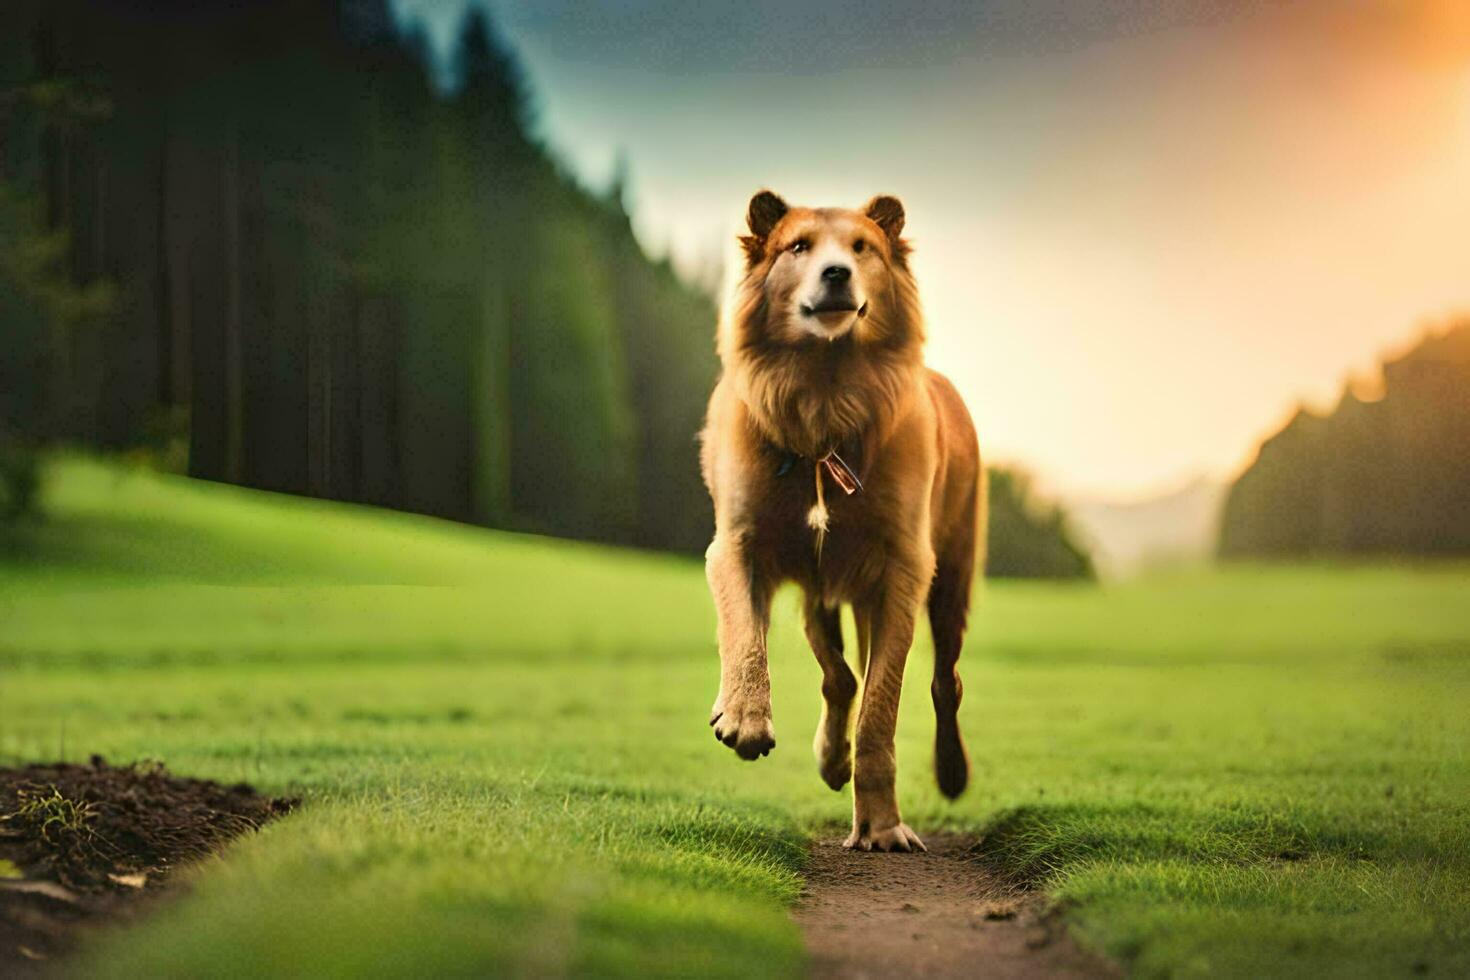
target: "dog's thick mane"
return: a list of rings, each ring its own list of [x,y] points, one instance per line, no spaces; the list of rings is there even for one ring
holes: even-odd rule
[[[874,447],[882,444],[914,394],[922,365],[923,324],[916,283],[906,261],[907,244],[895,240],[889,264],[890,287],[886,295],[874,297],[864,321],[835,342],[814,338],[796,343],[774,339],[767,328],[768,304],[764,285],[772,258],[755,254],[721,322],[718,347],[723,366],[760,436],[782,449],[815,459],[854,438]]]

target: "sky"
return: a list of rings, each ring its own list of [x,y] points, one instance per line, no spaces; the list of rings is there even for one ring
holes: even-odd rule
[[[989,458],[1025,464],[1061,495],[1140,499],[1202,475],[1232,477],[1299,403],[1328,410],[1351,375],[1370,390],[1375,362],[1470,307],[1470,3],[1459,0],[931,0],[924,3],[794,0],[701,4],[672,0],[394,0],[402,15],[419,18],[440,50],[446,50],[467,3],[483,2],[525,63],[541,136],[589,187],[605,187],[620,155],[626,159],[634,227],[646,249],[693,273],[729,259],[749,195],[768,186],[794,203],[856,206],[880,191],[902,198],[929,328],[928,362],[951,377],[968,402]]]

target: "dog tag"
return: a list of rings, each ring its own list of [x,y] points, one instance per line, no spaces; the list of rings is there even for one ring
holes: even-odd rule
[[[821,463],[835,483],[843,490],[846,495],[852,495],[863,490],[861,482],[856,474],[835,450],[822,458]]]

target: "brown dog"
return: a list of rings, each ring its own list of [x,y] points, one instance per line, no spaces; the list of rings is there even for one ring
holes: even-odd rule
[[[723,371],[710,400],[700,461],[716,514],[716,533],[707,553],[707,575],[717,609],[722,683],[710,717],[717,738],[747,760],[766,755],[774,746],[766,641],[772,592],[783,581],[796,581],[805,592],[805,632],[823,671],[824,708],[814,746],[822,778],[837,791],[854,775],[854,819],[847,846],[868,850],[923,850],[921,840],[902,822],[896,798],[894,737],[903,673],[920,608],[927,601],[936,655],[932,696],[937,715],[935,762],[938,786],[951,799],[964,790],[970,768],[956,718],[962,690],[956,666],[966,626],[972,576],[983,556],[984,480],[972,420],[952,384],[922,364],[923,326],[914,278],[908,266],[902,204],[892,197],[876,197],[861,210],[792,208],[772,192],[762,190],[749,204],[745,272],[718,334]],[[843,657],[840,605],[853,605],[863,689],[853,753],[849,720],[860,685]]]

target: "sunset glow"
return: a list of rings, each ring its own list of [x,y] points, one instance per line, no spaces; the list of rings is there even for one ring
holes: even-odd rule
[[[591,185],[605,182],[620,152],[631,167],[629,202],[645,247],[694,272],[719,261],[751,191],[769,185],[796,202],[854,204],[881,190],[904,198],[930,324],[930,361],[953,377],[972,406],[990,455],[1029,463],[1054,489],[1125,497],[1151,492],[1200,472],[1230,475],[1300,400],[1330,406],[1346,378],[1470,302],[1463,241],[1470,214],[1470,8],[1459,2],[1335,2],[1201,5],[1189,16],[1166,4],[998,4],[983,17],[956,7],[901,26],[857,5],[833,9],[755,5],[718,30],[704,16],[659,20],[654,4],[622,4],[592,24],[578,4],[492,5],[526,62],[546,138]],[[447,38],[461,5],[403,1]]]

